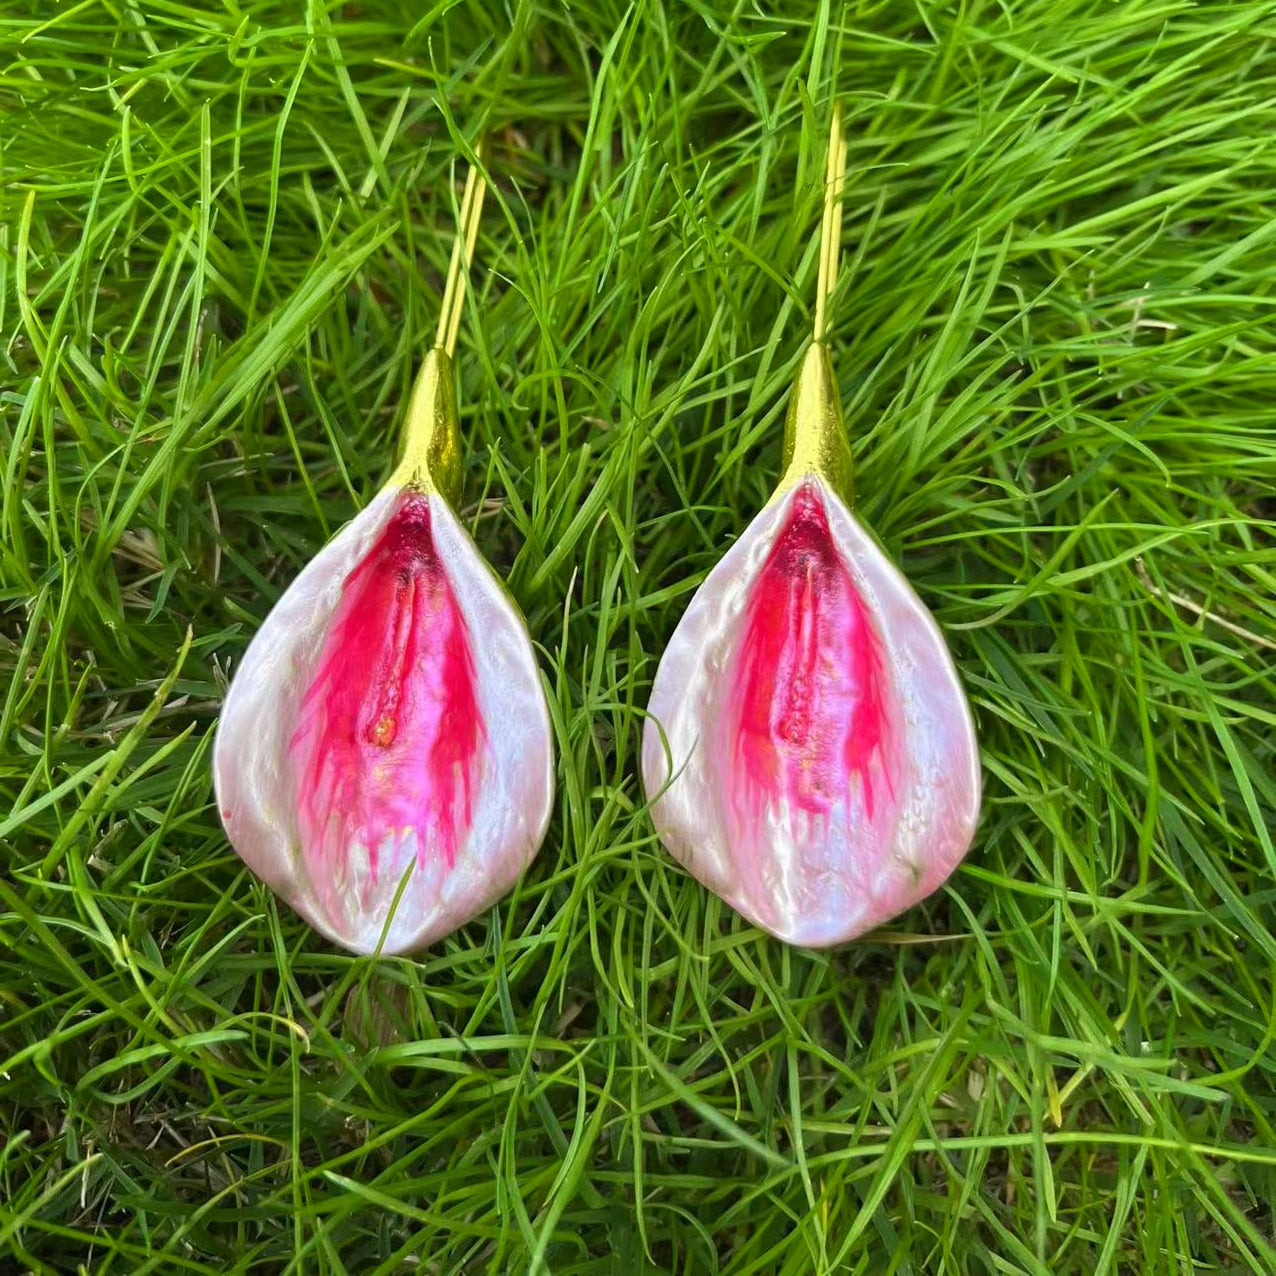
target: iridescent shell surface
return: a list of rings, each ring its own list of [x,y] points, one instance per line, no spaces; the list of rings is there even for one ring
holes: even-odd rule
[[[931,894],[950,875],[971,845],[980,809],[980,773],[974,725],[950,655],[934,619],[899,572],[818,473],[809,473],[789,485],[758,515],[697,591],[662,658],[651,696],[643,746],[643,775],[657,831],[665,845],[696,877],[757,926],[793,944],[825,947],[855,938]]]
[[[506,893],[532,858],[546,831],[553,798],[552,747],[547,709],[531,645],[523,621],[440,494],[392,485],[322,549],[275,606],[248,648],[227,695],[214,747],[214,776],[219,810],[230,840],[244,861],[320,932],[354,952],[404,952],[424,947],[463,924]]]

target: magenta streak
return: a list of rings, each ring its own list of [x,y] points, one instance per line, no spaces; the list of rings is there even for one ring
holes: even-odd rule
[[[723,718],[729,819],[743,851],[767,845],[766,824],[787,808],[790,824],[798,811],[821,821],[845,804],[854,839],[894,807],[900,763],[889,677],[873,620],[832,537],[822,496],[810,481],[796,491],[784,523],[753,586],[729,672],[730,702]],[[862,792],[862,815],[856,820],[854,794]]]
[[[311,683],[304,696],[289,749],[295,766],[302,851],[320,898],[340,916],[354,903],[341,890],[351,846],[363,845],[370,858],[369,887],[376,885],[386,839],[414,832],[418,865],[437,855],[451,868],[471,820],[473,795],[485,737],[467,628],[433,541],[428,498],[405,491],[376,542],[347,577]],[[396,859],[388,866],[397,879],[407,864]]]

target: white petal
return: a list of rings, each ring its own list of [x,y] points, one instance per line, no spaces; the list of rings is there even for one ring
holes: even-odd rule
[[[553,752],[548,713],[535,658],[522,618],[444,500],[432,495],[429,506],[435,548],[468,629],[487,744],[469,829],[450,871],[435,856],[411,872],[380,952],[397,953],[424,947],[472,919],[507,892],[536,853],[548,825],[553,799]],[[309,686],[346,578],[373,545],[393,511],[400,489],[387,489],[345,527],[316,556],[277,603],[251,643],[233,679],[223,709],[214,748],[214,778],[220,814],[232,844],[248,865],[322,934],[357,953],[378,950],[387,917],[363,916],[354,924],[327,916],[310,884],[301,851],[294,776],[288,755],[302,697]],[[349,846],[346,860],[353,885],[367,869],[372,847]],[[412,861],[412,848],[404,847],[396,860]]]
[[[850,853],[846,809],[826,821],[812,821],[785,810],[772,810],[761,871],[747,872],[746,851],[729,838],[722,778],[707,747],[715,725],[726,717],[729,663],[737,647],[751,589],[783,524],[797,488],[790,488],[756,517],[697,591],[664,654],[653,686],[643,744],[643,775],[656,829],[667,848],[701,881],[754,923],[789,942],[811,946],[845,943],[935,891],[959,863],[973,838],[979,812],[980,770],[972,720],[946,644],[934,620],[904,578],[827,486],[817,480],[835,543],[881,638],[902,725],[905,784],[894,825],[877,853]]]

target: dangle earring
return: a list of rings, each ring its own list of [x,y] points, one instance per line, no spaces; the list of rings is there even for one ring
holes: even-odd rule
[[[846,150],[836,107],[830,135],[813,334],[792,390],[786,421],[783,475],[772,497],[701,585],[672,637],[655,677],[643,742],[643,778],[656,830],[665,845],[697,878],[755,925],[792,944],[824,947],[853,939],[930,895],[952,873],[972,843],[980,806],[980,767],[972,719],[948,649],[933,616],[850,511],[852,463],[828,347],[827,312],[836,282]]]
[[[477,168],[470,168],[434,346],[426,355],[409,403],[402,461],[373,501],[328,542],[281,597],[252,640],[229,689],[217,731],[213,767],[219,812],[231,843],[248,866],[324,936],[357,953],[399,953],[427,946],[471,919],[507,892],[538,850],[548,825],[554,789],[552,744],[547,706],[525,623],[454,513],[463,479],[452,360],[485,187]]]

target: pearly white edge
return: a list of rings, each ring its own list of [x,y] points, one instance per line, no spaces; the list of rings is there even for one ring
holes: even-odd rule
[[[714,725],[723,719],[730,656],[736,648],[751,588],[782,526],[797,487],[788,488],[759,513],[702,584],[677,627],[657,670],[644,729],[641,770],[655,828],[663,844],[693,875],[753,923],[786,942],[815,948],[852,940],[928,896],[945,881],[968,851],[978,822],[981,786],[978,750],[970,711],[948,648],[933,617],[897,569],[822,479],[813,478],[825,503],[832,535],[881,636],[895,693],[901,702],[906,779],[897,822],[883,854],[872,863],[857,863],[838,837],[846,828],[835,820],[797,836],[792,821],[774,820],[763,867],[766,889],[761,896],[735,862],[742,850],[730,844],[723,796],[708,744]],[[827,866],[816,883],[803,882],[799,864],[814,859]]]
[[[532,646],[522,618],[446,502],[435,493],[429,497],[433,540],[468,630],[486,736],[483,761],[474,797],[471,826],[451,869],[437,861],[411,871],[387,931],[385,912],[345,919],[328,917],[311,886],[300,848],[295,783],[288,747],[346,578],[380,536],[402,488],[385,489],[314,557],[276,604],[249,645],[228,690],[216,734],[213,767],[218,809],[231,843],[247,865],[321,934],[354,952],[396,954],[424,948],[470,920],[504,896],[536,854],[549,823],[554,789],[552,738],[547,706]],[[364,848],[351,848],[352,864],[365,857]]]

